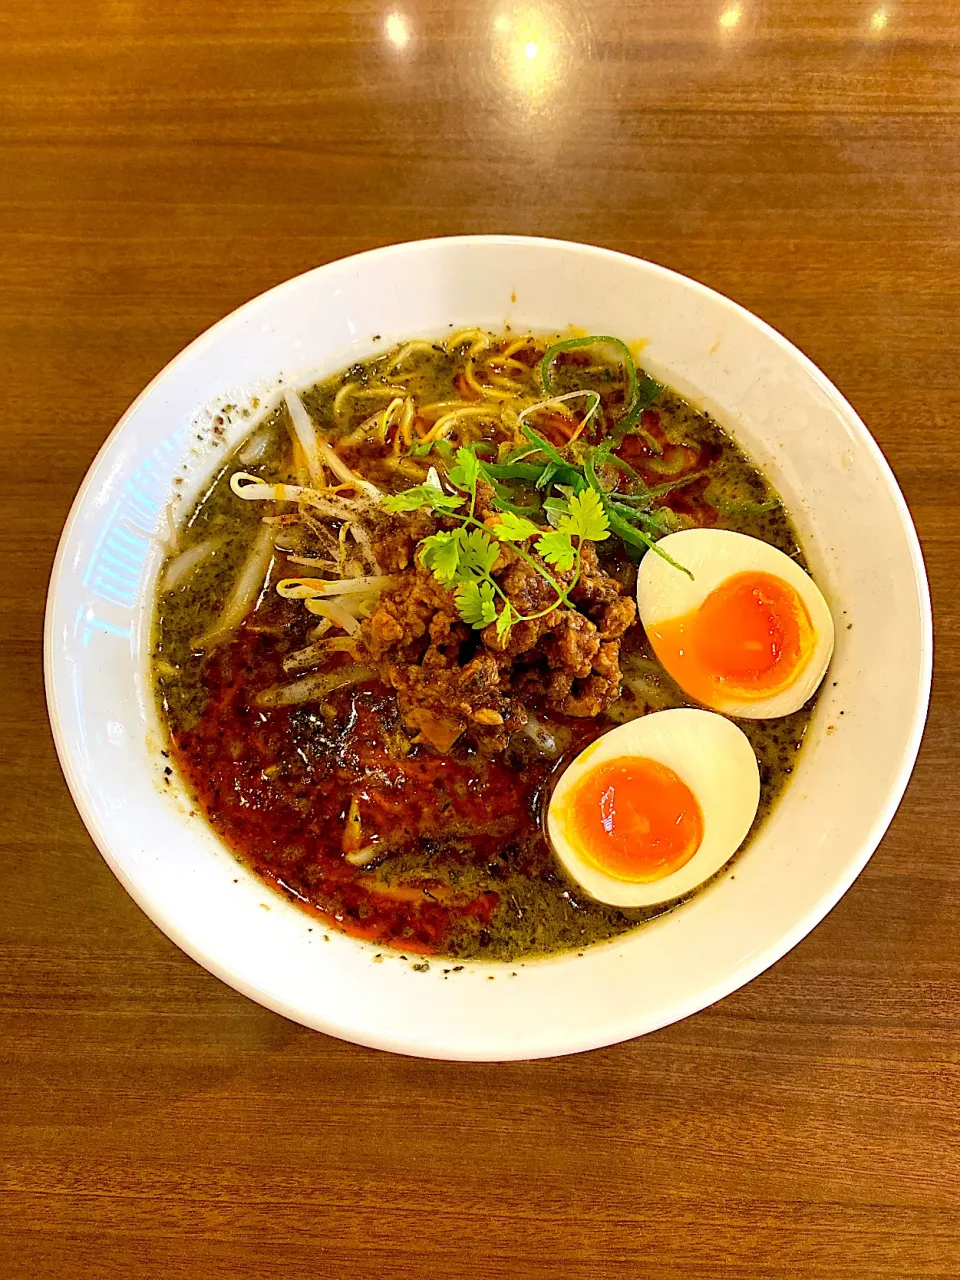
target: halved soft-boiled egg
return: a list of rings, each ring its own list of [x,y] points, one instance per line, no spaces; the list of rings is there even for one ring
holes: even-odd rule
[[[780,550],[754,537],[718,529],[690,529],[663,537],[657,546],[691,573],[692,578],[659,555],[647,553],[638,570],[637,595],[639,615],[657,658],[681,688],[702,704],[729,715],[755,719],[779,717],[797,710],[812,696],[822,680],[833,652],[834,626],[831,613],[818,587],[804,570]]]
[[[569,873],[597,900],[617,906],[655,905],[689,893],[717,872],[740,847],[756,815],[760,793],[759,770],[753,750],[742,730],[722,716],[700,709],[678,708],[647,715],[606,732],[576,757],[559,779],[548,808],[548,830],[554,849]]]

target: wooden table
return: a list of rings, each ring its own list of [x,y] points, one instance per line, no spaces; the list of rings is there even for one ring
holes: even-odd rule
[[[950,0],[714,0],[596,0],[591,4],[470,4],[207,0],[7,0],[0,8],[0,340],[4,430],[0,620],[3,780],[0,915],[0,1276],[5,1278],[349,1277],[353,1280],[480,1278],[958,1278],[960,1274],[960,794],[955,757],[960,743],[960,534],[955,509],[960,437],[960,12]],[[892,830],[855,887],[816,932],[765,976],[711,1010],[640,1041],[566,1060],[492,1067],[407,1060],[325,1039],[250,1003],[191,962],[136,909],[97,854],[65,792],[46,725],[39,641],[47,573],[71,498],[95,451],[126,404],[182,344],[244,300],[306,267],[384,242],[462,231],[517,231],[592,241],[655,259],[730,294],[795,340],[854,402],[896,469],[923,538],[939,619],[936,694],[919,766]]]

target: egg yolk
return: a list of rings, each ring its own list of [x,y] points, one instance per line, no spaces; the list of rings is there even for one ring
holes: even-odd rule
[[[694,794],[671,768],[646,757],[626,757],[602,762],[590,770],[571,788],[567,803],[567,823],[571,841],[585,860],[614,879],[636,883],[647,883],[661,879],[685,865],[695,854],[703,839],[703,814]]]
[[[706,705],[722,705],[725,700],[756,700],[772,696],[789,687],[800,675],[813,653],[816,637],[808,611],[799,593],[787,582],[769,573],[753,571],[733,575],[714,589],[694,612],[646,628],[656,655],[680,686]]]

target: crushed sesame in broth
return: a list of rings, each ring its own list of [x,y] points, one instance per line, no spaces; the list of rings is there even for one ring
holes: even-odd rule
[[[238,575],[262,537],[264,512],[280,515],[282,504],[238,501],[229,481],[237,470],[272,481],[295,482],[301,466],[282,405],[259,425],[220,471],[181,529],[177,557],[198,548],[196,565],[179,581],[169,582],[176,557],[163,570],[154,633],[154,678],[173,760],[203,813],[228,847],[260,876],[303,907],[354,936],[413,954],[506,960],[582,948],[629,931],[665,909],[618,909],[596,902],[566,876],[545,839],[542,818],[554,778],[577,752],[611,726],[650,711],[691,704],[654,659],[638,621],[623,636],[619,655],[624,679],[620,697],[600,715],[580,719],[537,711],[537,732],[513,732],[504,751],[490,753],[463,739],[446,754],[412,738],[398,710],[396,694],[372,674],[298,705],[258,706],[258,695],[293,679],[283,664],[308,646],[316,617],[272,589],[292,573],[287,559],[266,540],[255,602],[242,622],[214,643],[198,644],[217,624]],[[681,526],[713,525],[761,537],[803,563],[794,528],[770,486],[717,424],[666,388],[659,388],[641,418],[641,432],[624,437],[617,456],[644,475],[693,477],[667,499]],[[355,367],[302,393],[309,414],[356,472],[392,493],[423,482],[432,459],[416,454],[431,420],[409,419],[410,449],[363,436],[373,412],[402,393],[429,407],[472,401],[464,371],[469,345],[411,343],[399,369],[395,352]],[[763,783],[755,831],[790,777],[813,703],[793,714],[771,721],[738,721],[757,753]],[[573,352],[556,366],[560,390],[587,382],[609,403],[626,396],[615,364]],[[369,833],[390,833],[389,851],[361,866],[343,856],[352,820]],[[629,589],[635,570],[621,548],[603,545],[602,564]],[[322,670],[334,672],[356,661],[348,653],[327,654]],[[475,415],[472,436],[497,444],[497,432]],[[514,335],[506,335],[490,350],[507,350]]]

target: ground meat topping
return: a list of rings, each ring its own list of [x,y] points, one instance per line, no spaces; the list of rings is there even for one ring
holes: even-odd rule
[[[378,561],[395,579],[361,629],[363,656],[375,665],[382,680],[395,690],[404,724],[422,741],[445,753],[462,736],[487,753],[504,749],[509,734],[527,723],[527,707],[578,717],[597,717],[618,698],[620,689],[619,639],[635,621],[636,608],[619,581],[600,566],[594,546],[584,543],[580,576],[570,595],[571,604],[549,609],[557,597],[548,581],[504,543],[492,575],[519,614],[529,615],[550,609],[541,617],[515,623],[504,641],[492,624],[478,633],[459,618],[453,591],[439,583],[415,558],[415,543],[438,526],[419,514],[386,520],[374,543]],[[558,582],[568,587],[574,574],[549,570]]]

